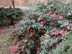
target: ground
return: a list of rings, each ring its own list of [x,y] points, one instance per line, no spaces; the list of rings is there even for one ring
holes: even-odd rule
[[[9,30],[6,29],[8,28],[0,27],[0,54],[9,54],[8,47],[9,47],[8,45],[9,41],[8,43],[7,39],[9,36],[9,32],[10,34]]]

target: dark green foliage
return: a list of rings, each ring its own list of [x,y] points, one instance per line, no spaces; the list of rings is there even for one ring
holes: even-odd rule
[[[18,8],[15,9],[11,8],[0,8],[0,25],[4,26],[11,25],[15,24],[16,22],[22,19],[21,15],[22,17],[23,15],[23,11]]]

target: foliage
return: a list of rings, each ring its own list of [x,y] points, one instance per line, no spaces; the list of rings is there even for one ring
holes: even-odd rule
[[[15,28],[16,26],[15,30],[13,27],[11,27],[12,31],[10,37],[11,45],[14,46],[9,49],[10,50],[12,49],[13,50],[12,53],[17,54],[35,54],[33,53],[38,54],[56,54],[56,52],[59,53],[61,53],[59,52],[61,51],[57,51],[57,50],[59,47],[59,46],[63,44],[63,46],[60,48],[63,50],[65,48],[63,47],[64,45],[64,43],[69,43],[67,42],[71,40],[66,39],[69,37],[66,35],[66,32],[70,31],[68,32],[72,31],[72,22],[71,24],[72,17],[71,19],[72,14],[72,10],[71,10],[72,8],[69,8],[71,4],[66,4],[60,3],[62,2],[57,3],[57,1],[52,1],[54,2],[49,3],[46,5],[45,5],[42,3],[39,4],[33,12],[28,12],[28,15],[26,16],[24,16],[23,21],[22,19],[19,23],[15,24]],[[71,48],[70,44],[71,46],[71,41],[69,45]],[[61,52],[62,53],[64,52],[62,50]],[[55,4],[59,4],[60,5],[57,5]],[[67,33],[67,34],[71,35],[68,33]],[[67,9],[68,8],[70,9]],[[66,40],[68,41],[65,41]]]
[[[0,24],[3,26],[11,25],[15,23],[13,22],[17,23],[16,22],[22,19],[22,17],[21,17],[23,14],[22,9],[21,11],[18,7],[18,9],[8,8],[0,8]]]

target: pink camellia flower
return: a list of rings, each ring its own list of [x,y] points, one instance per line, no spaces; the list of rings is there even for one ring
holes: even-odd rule
[[[30,15],[33,17],[35,14]]]
[[[17,52],[17,50],[14,50],[14,52]]]
[[[22,43],[19,44],[22,45]]]
[[[31,33],[34,35],[35,33],[36,32]]]
[[[56,17],[56,14],[53,14],[53,17]]]
[[[34,41],[31,42],[34,43]]]
[[[45,23],[46,23],[45,19],[44,22]]]
[[[50,54],[52,53],[47,53]]]
[[[30,17],[28,16],[24,17],[26,18]]]
[[[17,49],[19,45],[17,44],[15,48]]]
[[[30,43],[27,44],[30,45]]]
[[[27,27],[27,30],[31,29],[29,28],[31,27]]]
[[[70,15],[71,15],[71,13],[67,14]]]
[[[32,31],[29,35],[33,35]]]
[[[55,19],[52,19],[52,21],[55,21]]]
[[[23,29],[23,28],[24,27],[20,28]]]
[[[20,23],[20,25],[23,25],[23,23]]]
[[[63,34],[63,31],[60,31],[60,34]]]
[[[24,21],[25,20],[21,21],[24,22]]]
[[[65,35],[62,35],[62,37],[65,37]]]
[[[45,40],[46,43],[49,41]]]
[[[52,26],[49,27],[52,29]]]
[[[65,13],[64,9],[63,12]]]
[[[51,15],[51,11],[49,11],[50,16]]]
[[[70,30],[70,28],[71,27],[67,26],[67,29]]]
[[[25,44],[27,41],[28,40],[24,40]]]
[[[56,47],[57,49],[59,46],[59,44],[57,44]]]
[[[65,22],[65,26],[68,26],[67,22],[66,24]]]
[[[19,54],[18,52],[17,54]]]
[[[60,40],[58,39],[60,38],[56,38],[56,41]]]
[[[39,48],[36,49],[39,50]]]
[[[14,28],[12,26],[9,28]]]
[[[38,18],[38,21],[40,21],[40,18]]]
[[[59,20],[63,19],[62,18],[62,16],[59,16]]]
[[[59,31],[57,31],[53,34],[58,35]]]
[[[27,50],[27,54],[29,51],[30,50]]]
[[[51,29],[54,31],[56,31],[56,28]]]
[[[40,17],[39,13],[38,16]]]
[[[45,21],[41,21],[41,24],[45,23],[43,22]]]
[[[61,13],[60,15],[62,15]]]
[[[52,37],[51,40],[53,40]]]
[[[48,45],[46,45],[46,48],[48,48]]]
[[[29,21],[28,24],[30,24]]]
[[[14,34],[14,31],[12,31],[11,34]]]
[[[15,30],[16,33],[18,30]]]
[[[41,28],[43,28],[43,25],[38,26]]]

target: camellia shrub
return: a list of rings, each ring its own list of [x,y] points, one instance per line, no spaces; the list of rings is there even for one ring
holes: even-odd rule
[[[23,16],[23,11],[18,8],[12,9],[14,8],[0,8],[0,25],[3,26],[12,25],[16,23],[16,22],[21,20],[23,18],[20,16]]]
[[[22,19],[19,23],[15,24],[15,28],[14,28],[11,26],[12,31],[10,37],[9,41],[12,43],[10,43],[11,47],[7,50],[9,50],[12,52],[10,53],[17,54],[56,54],[56,53],[60,54],[63,53],[61,54],[66,53],[71,53],[71,47],[72,49],[71,43],[71,39],[72,25],[72,21],[71,23],[72,19],[71,17],[72,15],[72,10],[71,10],[72,8],[70,8],[71,4],[65,4],[61,2],[58,3],[60,4],[56,3],[58,1],[54,1],[50,3],[49,3],[46,5],[42,4],[44,3],[39,4],[33,12],[29,12],[27,16],[24,16],[23,21]],[[54,5],[57,4],[59,5]],[[61,6],[62,5],[64,6]]]

